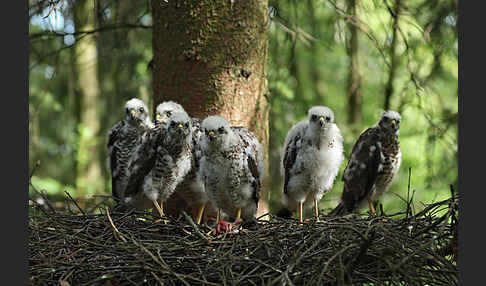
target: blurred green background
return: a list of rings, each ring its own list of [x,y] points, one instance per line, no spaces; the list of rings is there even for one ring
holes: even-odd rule
[[[458,127],[458,54],[457,1],[420,0],[400,1],[347,0],[296,0],[292,1],[269,1],[269,12],[272,18],[268,28],[269,53],[268,58],[268,71],[270,111],[270,141],[269,152],[271,208],[277,207],[282,189],[282,178],[280,172],[281,153],[286,133],[292,125],[306,117],[307,110],[314,105],[325,105],[333,109],[344,138],[345,159],[333,189],[320,203],[321,209],[335,206],[342,190],[341,176],[352,148],[360,133],[377,121],[385,106],[386,93],[390,95],[389,107],[402,113],[400,137],[403,159],[400,172],[389,192],[381,199],[386,213],[403,210],[406,205],[402,198],[407,198],[409,174],[411,168],[411,190],[415,192],[415,209],[420,209],[422,204],[449,198],[451,183],[457,191],[458,171],[457,145]],[[124,116],[123,104],[131,97],[140,97],[152,108],[152,94],[150,62],[152,58],[152,21],[149,1],[96,1],[94,27],[90,33],[76,28],[76,21],[72,3],[78,1],[29,1],[29,31],[30,37],[29,60],[29,165],[32,170],[36,162],[41,161],[33,176],[32,183],[36,188],[45,190],[53,200],[63,199],[65,189],[75,198],[111,193],[110,177],[106,163],[106,139],[109,128]],[[95,105],[99,127],[89,148],[80,147],[80,139],[84,132],[89,132],[89,125],[82,116],[82,95],[73,66],[76,58],[75,48],[88,34],[94,38],[97,54],[93,61],[97,66],[96,77],[99,83],[99,95]],[[83,177],[78,163],[90,154],[100,169],[98,181],[104,182],[101,187],[80,187]],[[353,74],[359,76],[358,92],[361,103],[350,111],[350,78]],[[35,198],[38,194],[30,188],[29,194]],[[352,59],[357,59],[358,65],[351,65]]]

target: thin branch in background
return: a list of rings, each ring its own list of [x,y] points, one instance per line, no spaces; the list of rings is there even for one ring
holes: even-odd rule
[[[396,0],[395,11],[394,11],[387,5],[389,11],[393,20],[394,18],[393,25],[392,41],[391,44],[390,49],[391,67],[390,65],[388,80],[385,89],[384,110],[389,110],[392,96],[394,92],[394,83],[395,77],[399,63],[399,58],[397,54],[398,40],[397,32],[399,28],[399,23],[401,11],[401,0]]]
[[[29,23],[33,16],[42,14],[42,13],[45,9],[51,5],[52,1],[48,1],[47,0],[43,1],[39,1],[31,6],[28,7],[29,13]],[[59,2],[59,0],[58,1],[55,2]]]
[[[293,38],[295,38],[301,41],[305,46],[309,47],[313,46],[311,42],[320,42],[317,38],[298,26],[294,23],[289,23],[291,22],[287,20],[280,16],[279,14],[275,13],[272,19],[283,31],[287,33]],[[272,7],[274,12],[275,11],[276,11],[274,7]],[[296,12],[295,8],[293,12]]]
[[[49,214],[45,209],[43,205],[40,204],[35,200],[29,197],[29,200],[34,204],[37,209],[41,210],[44,214],[44,215],[48,216]]]
[[[40,165],[40,161],[38,160],[37,160],[35,165],[33,168],[29,177],[29,184],[35,192],[41,196],[44,201],[51,211],[52,213],[56,213],[56,211],[54,207],[50,201],[47,197],[44,190],[39,191],[34,185],[33,185],[31,180],[35,172]],[[31,201],[35,201],[33,200],[31,199]],[[34,203],[38,204],[37,202]]]
[[[43,200],[49,208],[50,209],[52,213],[57,213],[55,208],[50,201],[47,196],[44,189],[40,191],[36,189],[34,185],[30,182],[29,183],[29,184],[35,192],[41,196]]]
[[[397,28],[399,33],[400,33],[402,40],[405,46],[406,47],[405,52],[407,56],[407,68],[410,74],[410,81],[414,84],[416,91],[416,95],[420,97],[420,92],[424,91],[423,84],[419,83],[420,79],[420,78],[417,74],[417,73],[413,71],[411,66],[412,60],[411,50],[406,36],[405,35],[401,27],[399,25]]]
[[[52,0],[50,4],[51,6],[51,7],[46,16],[43,17],[43,19],[45,19],[49,17],[53,10],[54,12],[55,8],[56,10],[57,4],[61,1],[60,0],[53,2]]]
[[[112,31],[118,29],[132,29],[139,28],[146,29],[150,29],[153,27],[147,25],[126,23],[122,23],[119,25],[112,25],[86,31],[80,31],[71,33],[65,32],[60,32],[46,31],[33,34],[29,36],[31,44],[36,42],[35,39],[41,39],[44,41],[49,40],[53,37],[63,37],[67,35],[71,35],[76,36],[76,41],[72,44],[68,46],[64,46],[52,52],[46,54],[40,59],[29,66],[29,72],[34,68],[52,56],[60,54],[62,51],[67,50],[72,48],[82,40],[85,36],[96,33],[108,31]],[[46,39],[42,39],[45,36],[49,37]]]
[[[414,199],[415,191],[414,189],[411,197],[410,195],[411,185],[411,181],[412,169],[413,168],[409,167],[408,171],[408,176],[407,195],[407,199],[406,218],[408,218],[410,214],[410,216],[414,216],[415,209],[414,206]]]
[[[97,208],[105,203],[109,198],[113,198],[113,196],[111,195],[94,195],[91,197],[102,197],[104,198],[100,202],[96,204],[87,211],[88,214],[92,214]]]
[[[70,32],[46,31],[35,33],[29,35],[29,39],[32,43],[32,41],[46,36],[49,37],[63,37],[68,35],[77,36],[82,36],[96,33],[103,32],[111,31],[121,29],[152,29],[152,25],[146,25],[138,23],[114,23],[116,24],[107,25],[90,30]]]
[[[350,15],[345,11],[337,5],[336,1],[331,0],[327,0],[333,7],[339,16],[340,16],[350,23],[354,25],[369,38],[375,47],[382,57],[384,64],[390,69],[390,64],[387,59],[387,57],[384,51],[384,47],[381,46],[376,36],[372,32],[372,30],[369,25],[362,21]]]
[[[65,190],[64,192],[67,194],[70,199],[75,205],[80,212],[84,215],[86,215],[86,214],[78,204],[67,191]]]
[[[29,183],[30,183],[33,176],[35,172],[38,168],[39,166],[40,168],[40,160],[37,160],[30,173],[29,178]]]

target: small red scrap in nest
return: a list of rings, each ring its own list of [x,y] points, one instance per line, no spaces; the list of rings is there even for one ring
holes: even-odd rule
[[[215,234],[218,235],[218,234],[231,232],[232,226],[234,225],[236,226],[242,222],[239,220],[238,220],[233,223],[231,223],[221,220],[217,223],[215,230]]]

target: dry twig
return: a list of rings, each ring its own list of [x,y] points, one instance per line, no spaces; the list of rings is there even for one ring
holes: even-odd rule
[[[359,215],[340,217],[321,216],[320,221],[301,224],[296,219],[283,219],[272,216],[269,221],[258,221],[258,228],[208,238],[203,234],[210,230],[210,226],[192,224],[189,215],[169,219],[167,224],[155,223],[157,217],[149,213],[133,211],[126,213],[109,210],[104,214],[73,215],[58,213],[37,213],[34,205],[29,225],[29,265],[30,285],[59,285],[60,281],[68,285],[218,285],[224,284],[253,285],[335,285],[342,283],[349,285],[458,285],[458,270],[449,253],[443,251],[453,237],[451,221],[457,210],[457,194],[452,198],[426,206],[424,210],[414,215],[409,212],[378,217]],[[124,243],[120,243],[113,232],[120,234],[117,227],[123,228]],[[107,216],[111,225],[105,224]]]

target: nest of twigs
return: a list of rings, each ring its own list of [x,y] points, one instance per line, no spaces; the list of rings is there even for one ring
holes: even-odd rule
[[[457,196],[429,205],[417,214],[411,214],[409,207],[405,213],[391,215],[381,214],[377,216],[353,215],[342,217],[321,216],[319,222],[311,220],[303,224],[294,219],[283,219],[272,216],[269,221],[260,221],[249,229],[239,228],[237,232],[217,235],[207,234],[212,228],[206,225],[197,226],[185,213],[177,219],[169,218],[169,223],[157,222],[158,217],[146,212],[119,213],[105,208],[102,214],[64,214],[32,206],[29,224],[29,270],[30,284],[35,285],[231,285],[450,285],[458,285],[458,269],[455,262],[456,244]]]

